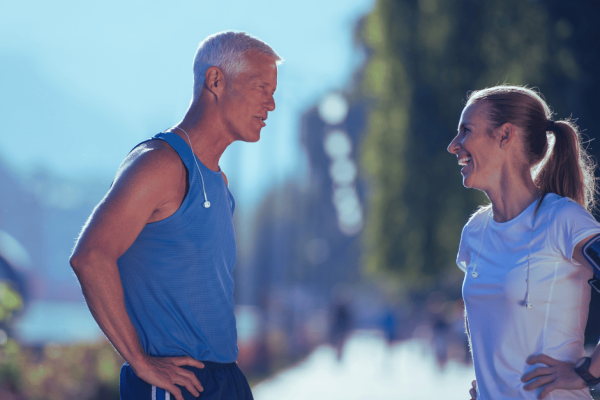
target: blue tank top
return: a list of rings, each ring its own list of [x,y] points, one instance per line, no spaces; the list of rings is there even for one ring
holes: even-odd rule
[[[131,246],[117,261],[124,291],[126,309],[139,337],[143,349],[151,356],[189,356],[197,360],[227,363],[235,361],[238,354],[236,324],[234,313],[234,292],[233,271],[236,260],[236,243],[232,218],[235,204],[221,173],[210,170],[197,160],[204,179],[207,197],[211,204],[209,209],[202,206],[204,200],[201,179],[191,149],[182,138],[171,132],[157,134],[152,138],[166,141],[179,155],[188,171],[189,181],[189,190],[179,209],[172,215],[163,220],[147,224]]]

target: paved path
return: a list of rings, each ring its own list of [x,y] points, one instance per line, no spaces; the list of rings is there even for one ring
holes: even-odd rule
[[[428,350],[427,343],[416,341],[407,341],[388,347],[382,337],[377,332],[359,331],[350,338],[346,345],[341,361],[337,361],[334,348],[326,346],[319,347],[305,360],[293,368],[282,372],[270,379],[255,386],[253,392],[256,400],[294,400],[298,399],[325,400],[422,400],[442,399],[448,400],[469,398],[468,391],[474,375],[472,367],[450,361],[442,370],[435,362],[432,351]]]

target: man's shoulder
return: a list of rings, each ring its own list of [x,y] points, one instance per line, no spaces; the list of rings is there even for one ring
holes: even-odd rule
[[[128,192],[131,190],[148,190],[153,191],[154,187],[165,196],[174,191],[179,192],[186,179],[186,170],[177,152],[165,142],[161,140],[151,140],[142,143],[135,147],[129,154],[122,163],[116,175],[113,187],[117,187]]]
[[[139,172],[146,172],[160,176],[171,173],[180,173],[184,166],[178,154],[166,141],[156,139],[143,142],[134,148],[125,159],[121,165],[119,173],[125,170],[136,170]]]
[[[152,160],[158,162],[177,162],[181,163],[181,161],[178,154],[166,141],[158,139],[152,139],[141,143],[134,148],[125,159],[133,161],[140,159],[144,161]]]

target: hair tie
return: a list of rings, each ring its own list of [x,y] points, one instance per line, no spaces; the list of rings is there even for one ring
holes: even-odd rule
[[[554,126],[555,122],[556,121],[550,120],[549,119],[547,125],[546,129],[547,131],[551,131]]]

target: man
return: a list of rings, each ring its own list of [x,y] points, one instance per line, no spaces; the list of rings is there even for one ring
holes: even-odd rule
[[[83,229],[70,260],[92,314],[109,340],[126,361],[121,371],[121,399],[175,398],[181,400],[197,397],[203,392],[202,399],[252,399],[248,383],[235,362],[238,354],[234,312],[232,271],[236,260],[236,247],[232,220],[234,201],[227,187],[227,179],[219,167],[219,159],[226,148],[236,140],[257,142],[269,111],[276,109],[273,97],[277,82],[277,66],[282,60],[267,44],[245,33],[237,32],[222,32],[209,37],[200,44],[194,60],[194,92],[191,104],[183,120],[176,126],[137,146],[122,163],[110,190],[93,212]]]

